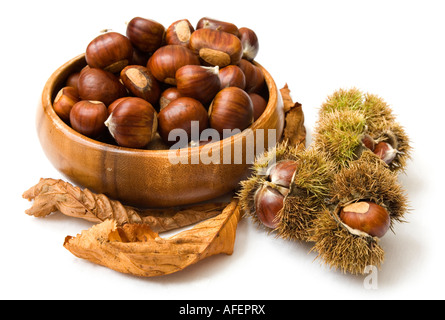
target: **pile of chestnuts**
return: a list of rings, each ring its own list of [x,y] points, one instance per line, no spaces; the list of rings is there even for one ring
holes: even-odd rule
[[[244,130],[257,120],[266,108],[268,97],[267,88],[262,70],[253,62],[259,50],[258,39],[254,31],[248,28],[239,28],[231,23],[208,18],[200,19],[195,29],[187,19],[176,21],[167,28],[155,21],[135,16],[127,25],[126,35],[111,31],[100,34],[88,44],[85,54],[86,67],[69,75],[64,86],[58,93],[52,106],[60,118],[81,134],[94,139],[115,143],[120,146],[132,148],[150,148],[150,143],[157,139],[167,148],[178,142],[175,136],[169,135],[174,129],[181,129],[188,134],[187,146],[193,145],[191,130],[192,123],[198,124],[199,133],[210,127],[216,134],[210,140],[225,138],[225,130]]]

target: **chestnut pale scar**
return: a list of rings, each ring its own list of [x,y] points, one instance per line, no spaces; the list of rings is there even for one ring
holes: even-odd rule
[[[352,212],[361,213],[363,214],[368,212],[369,210],[369,203],[365,202],[357,202],[344,207],[344,211],[347,212]]]
[[[130,80],[132,82],[138,87],[140,88],[144,88],[148,85],[149,85],[147,77],[144,76],[138,69],[134,68],[129,68],[129,69],[125,71],[125,72],[127,76]]]
[[[176,24],[175,29],[178,38],[181,42],[185,42],[189,41],[191,34],[191,32],[188,24],[187,21],[180,21],[180,22]]]
[[[208,48],[203,48],[199,50],[199,56],[204,60],[209,63],[213,65],[218,65],[222,67],[229,65],[231,61],[230,55],[226,53],[221,51]]]

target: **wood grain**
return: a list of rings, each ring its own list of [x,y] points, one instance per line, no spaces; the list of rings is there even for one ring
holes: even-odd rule
[[[246,159],[246,141],[250,141],[247,136],[258,129],[275,129],[277,138],[281,136],[284,124],[283,104],[280,92],[271,76],[261,65],[256,64],[263,70],[269,92],[268,106],[262,116],[251,126],[251,130],[246,130],[229,138],[203,146],[188,149],[187,163],[172,164],[169,157],[170,150],[139,150],[120,147],[93,140],[74,131],[57,116],[52,105],[55,96],[69,75],[85,66],[85,59],[83,54],[72,59],[56,70],[48,80],[43,90],[41,104],[38,108],[36,122],[37,130],[41,145],[50,162],[70,181],[78,186],[88,188],[97,193],[102,193],[123,203],[140,207],[166,207],[184,205],[205,201],[224,195],[237,188],[240,181],[248,176],[250,166],[249,162],[234,164],[240,155],[234,151],[234,145],[242,145],[242,159]],[[199,156],[204,147],[220,154],[220,163],[203,164]],[[230,164],[224,164],[224,150],[232,150]],[[266,130],[265,141],[269,138]]]

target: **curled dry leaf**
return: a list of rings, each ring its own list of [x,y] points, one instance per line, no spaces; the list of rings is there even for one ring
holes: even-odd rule
[[[290,95],[290,90],[287,84],[280,90],[284,102],[285,122],[284,130],[281,142],[287,141],[289,145],[298,149],[304,149],[306,146],[306,129],[304,125],[304,114],[302,109],[302,105],[298,102],[294,103]]]
[[[67,236],[63,246],[76,256],[107,267],[116,271],[145,277],[149,277],[170,274],[181,270],[207,257],[222,253],[230,255],[233,251],[235,240],[237,224],[240,219],[240,212],[237,199],[233,201],[217,216],[196,225],[192,228],[165,239],[161,238],[145,224],[129,224],[119,227],[115,220],[107,220],[94,226],[75,237]]]
[[[96,194],[86,189],[82,190],[63,180],[47,179],[41,178],[39,183],[32,187],[23,194],[24,198],[34,202],[32,207],[25,211],[28,215],[39,217],[44,217],[54,212],[59,211],[68,216],[84,219],[95,223],[104,221],[108,219],[113,219],[118,226],[126,224],[141,223],[149,225],[152,230],[156,232],[162,232],[179,228],[190,225],[217,215],[225,208],[228,203],[212,203],[196,205],[184,208],[147,209],[143,210],[124,205],[118,201],[113,200],[102,194]]]

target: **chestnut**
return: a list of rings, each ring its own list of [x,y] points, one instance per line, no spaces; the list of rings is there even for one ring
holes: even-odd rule
[[[116,106],[111,114],[106,121],[105,124],[108,128],[110,133],[120,147],[121,146],[131,148],[142,148],[148,145],[153,138],[155,137],[157,129],[157,117],[156,112],[152,105],[147,101],[137,97],[130,97],[122,101]]]
[[[243,90],[236,87],[229,87],[223,89],[216,95],[211,104],[209,110],[209,119],[210,127],[218,131],[221,138],[226,138],[226,132],[230,134],[230,130],[238,129],[242,131],[248,127],[253,123],[253,104],[248,94]]]
[[[161,93],[161,89],[157,80],[146,67],[137,65],[131,65],[126,67],[122,70],[120,74],[120,78],[127,89],[136,96],[148,101],[153,105],[157,103]]]
[[[175,76],[177,87],[181,95],[193,98],[199,101],[203,104],[206,104],[210,102],[220,90],[221,85],[219,75],[219,67],[209,67],[194,65],[186,65],[177,70]]]
[[[381,159],[387,164],[389,164],[394,160],[398,153],[398,151],[390,144],[386,142],[382,141],[375,145],[373,152]]]
[[[106,128],[104,123],[108,116],[108,112],[107,108],[103,102],[97,101],[91,101],[83,100],[76,103],[72,108],[70,114],[70,122],[73,129],[82,134],[88,137],[93,138],[97,138],[104,132]]]
[[[370,135],[366,134],[361,138],[361,141],[365,147],[371,150],[372,151],[374,151],[376,145],[375,141]]]
[[[199,65],[200,63],[199,58],[188,48],[178,45],[166,45],[157,50],[148,61],[147,67],[158,81],[172,85],[176,85],[175,75],[177,70],[183,66],[188,65]]]
[[[66,82],[66,86],[68,87],[72,87],[78,90],[78,81],[80,74],[80,72],[75,72],[71,74],[70,74],[67,79]]]
[[[239,29],[239,37],[241,41],[243,48],[243,58],[249,60],[249,61],[253,61],[257,55],[259,50],[259,45],[258,38],[255,32],[248,28],[244,27]]]
[[[109,72],[98,68],[84,68],[80,74],[78,82],[78,88],[79,95],[82,100],[86,100],[101,101],[107,106],[117,99],[126,95],[127,95],[126,89],[116,76]]]
[[[191,35],[195,30],[191,24],[188,19],[183,19],[175,22],[170,25],[167,29],[165,35],[165,40],[166,44],[175,45],[181,45],[187,47],[189,46],[190,39]]]
[[[213,66],[218,66],[222,68],[230,64],[238,64],[242,57],[242,45],[240,39],[232,34],[222,31],[210,29],[197,29],[192,35],[190,39],[190,48],[206,63]]]
[[[252,101],[253,105],[254,121],[256,121],[263,113],[267,106],[267,101],[260,95],[256,93],[249,93],[249,95]]]
[[[246,79],[244,74],[242,70],[237,66],[233,65],[230,65],[223,68],[219,70],[219,76],[221,84],[221,88],[232,87],[230,86],[238,87],[244,90],[246,85]]]
[[[128,65],[132,58],[133,54],[133,47],[129,39],[120,33],[114,32],[108,32],[98,36],[88,44],[85,54],[85,58],[88,65],[93,68],[100,68],[113,73],[119,73],[124,67]]]
[[[156,52],[155,51],[162,46],[165,30],[164,26],[156,21],[139,17],[134,17],[127,25],[126,34],[133,46],[143,52],[150,53]]]
[[[276,189],[270,186],[264,185],[257,190],[254,197],[255,213],[258,219],[267,227],[273,229],[277,227],[278,221],[277,217],[279,213],[282,209],[284,205],[284,196]]]
[[[161,110],[166,107],[169,103],[183,96],[181,94],[179,91],[176,87],[170,87],[163,91],[159,100],[159,105]]]
[[[65,122],[69,122],[70,118],[70,113],[72,108],[76,103],[80,101],[78,94],[78,90],[73,87],[68,86],[61,89],[58,93],[54,101],[53,106],[54,110],[59,117]]]
[[[383,207],[375,203],[368,201],[362,201],[353,203],[342,208],[340,212],[340,219],[349,227],[366,233],[371,236],[380,238],[384,236],[390,227],[390,216],[387,210]]]
[[[258,93],[262,90],[265,84],[265,79],[261,69],[249,61],[245,59],[241,59],[238,65],[244,73],[246,78],[246,84],[245,91],[249,93],[251,92]]]
[[[196,134],[198,135],[198,140],[201,132],[208,127],[208,118],[207,111],[204,107],[198,100],[188,97],[182,97],[173,101],[159,112],[158,118],[159,122],[159,133],[165,144],[172,145],[179,142],[181,136],[175,136],[176,140],[173,140],[171,136],[169,140],[170,133],[175,129],[182,129],[187,135],[187,141],[183,141],[186,143],[190,142],[192,138],[193,128],[192,130],[193,122],[197,122]]]
[[[108,107],[108,115],[112,115],[111,114],[118,105],[123,101],[131,97],[126,96],[128,97],[123,97],[116,100],[111,103]]]
[[[150,53],[143,52],[140,50],[136,48],[134,48],[133,52],[133,56],[131,62],[132,65],[137,65],[146,66],[149,58],[150,58],[152,54]]]
[[[197,24],[196,29],[200,29],[205,28],[222,31],[233,34],[234,35],[238,37],[239,33],[238,29],[236,25],[232,23],[218,20],[206,17],[204,17],[199,20]]]
[[[290,188],[291,183],[294,175],[298,166],[298,162],[293,160],[281,160],[276,163],[269,168],[267,174],[269,181],[278,186],[286,188]]]

